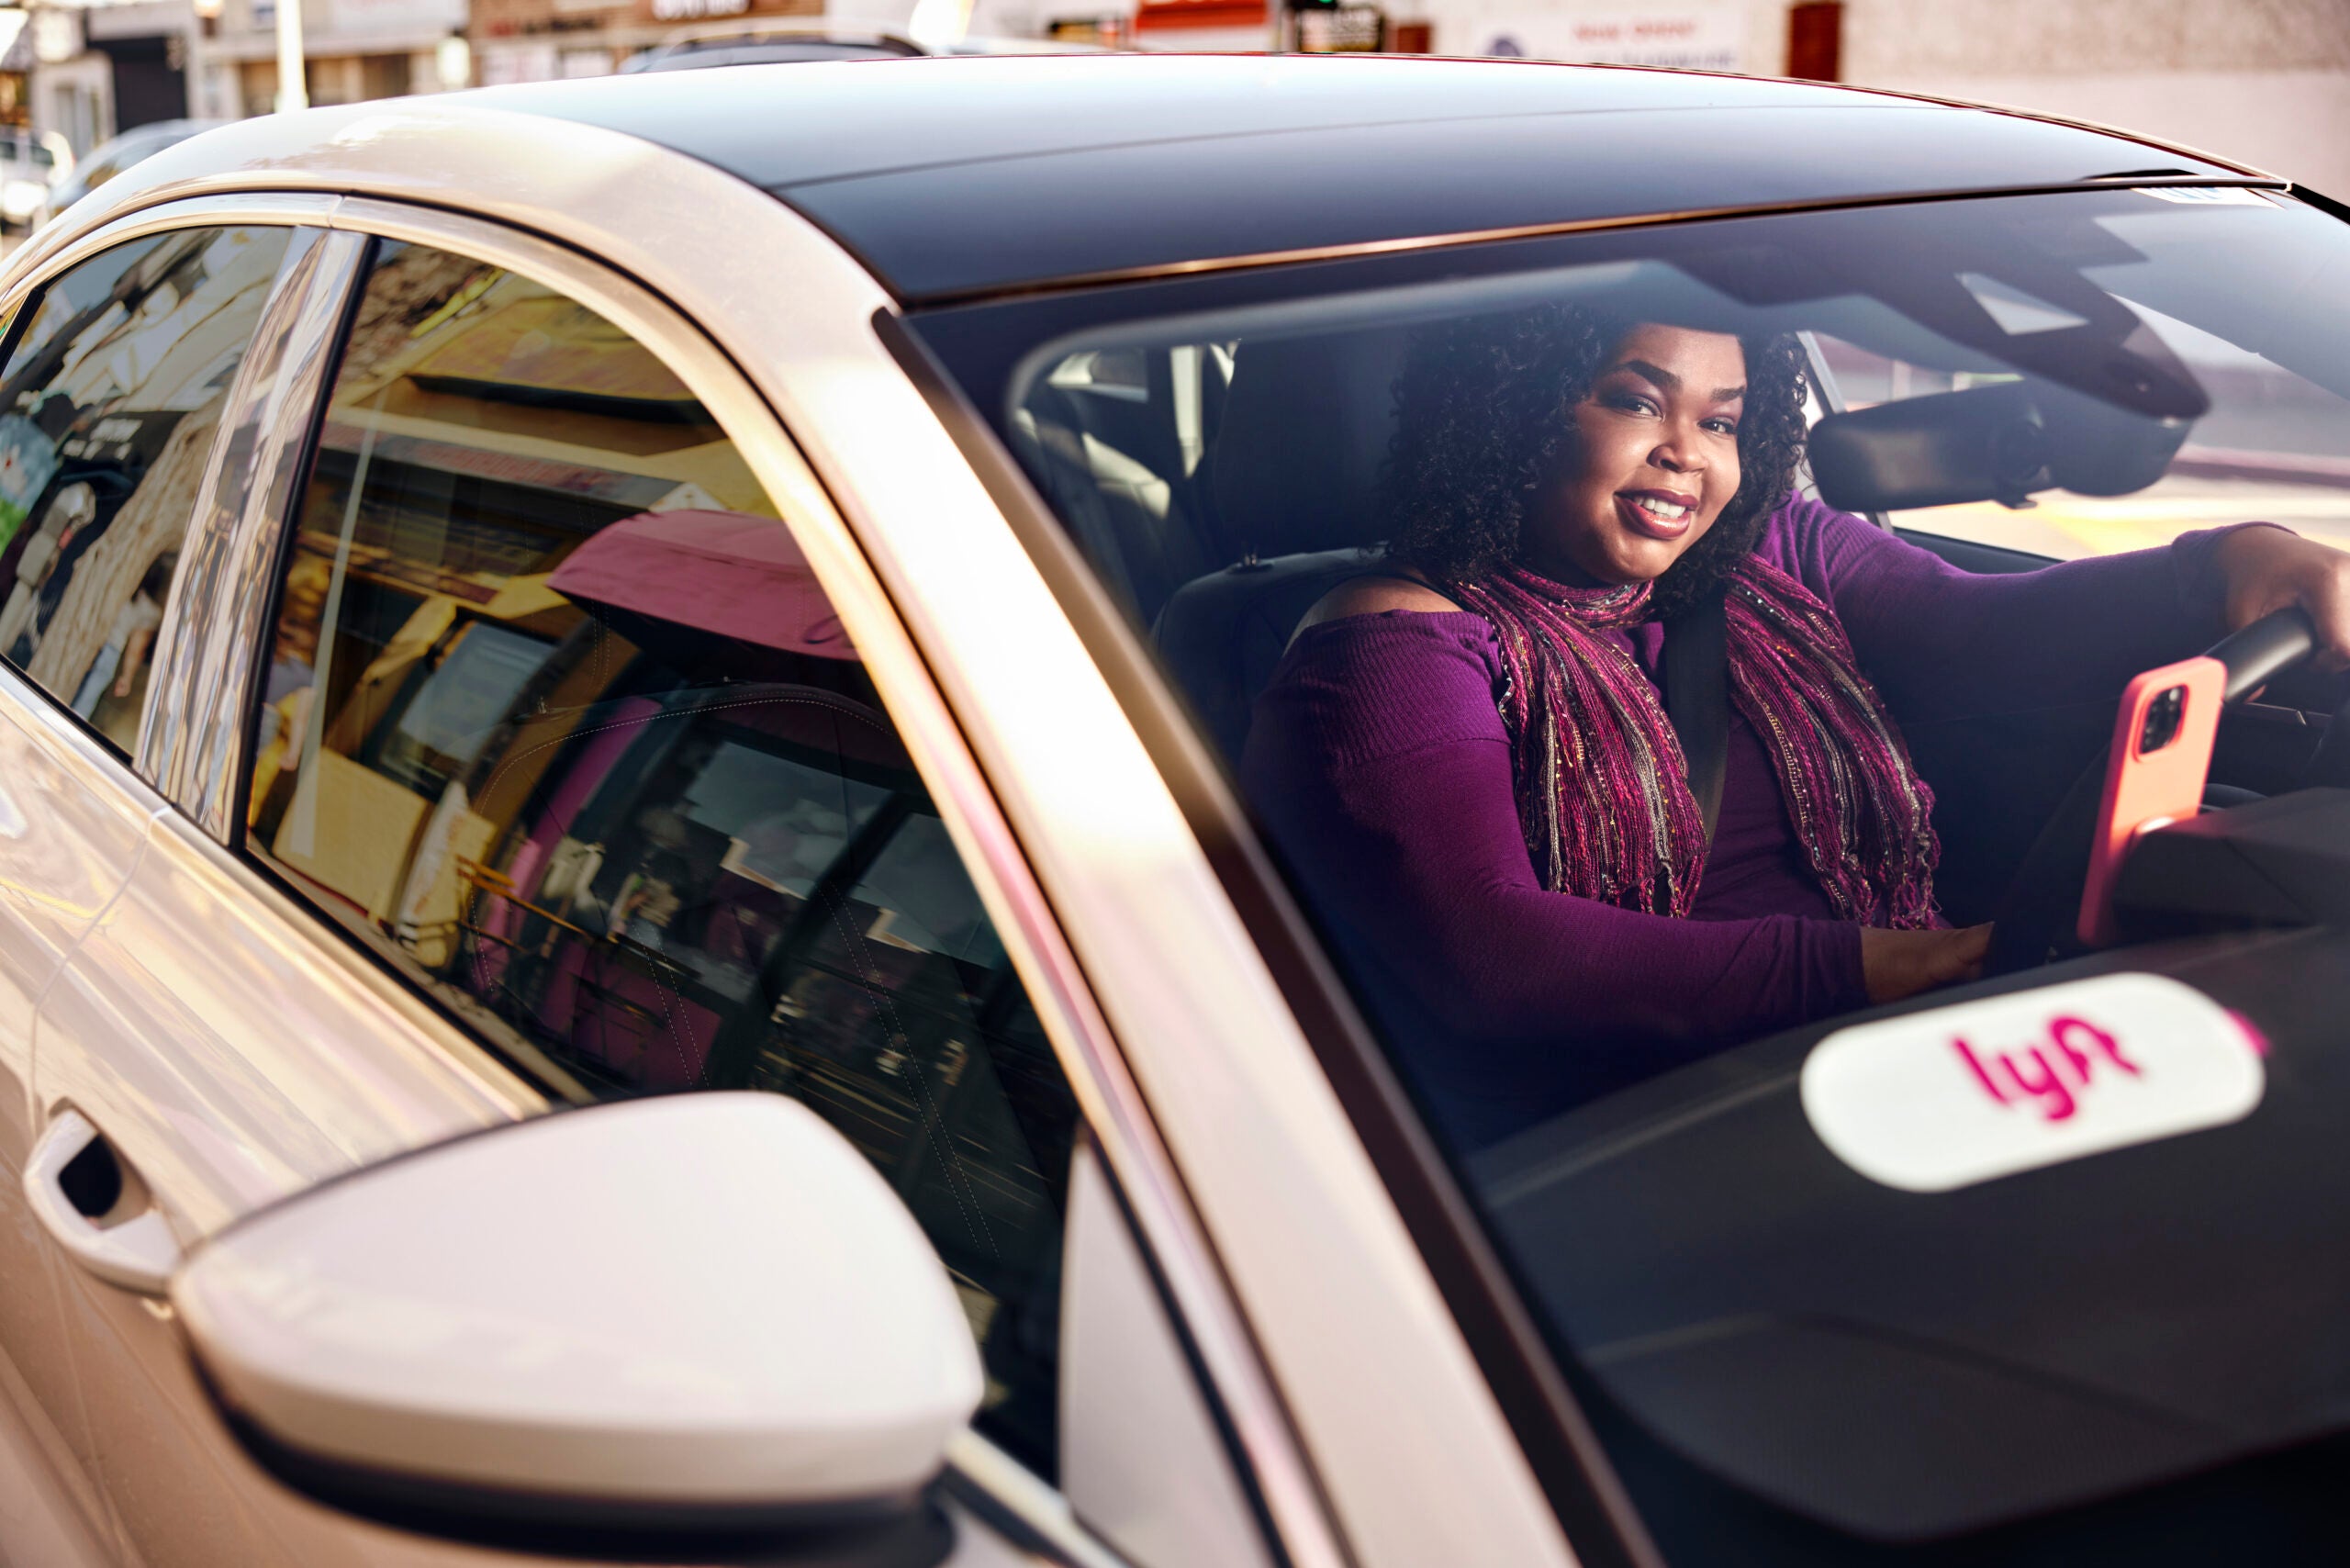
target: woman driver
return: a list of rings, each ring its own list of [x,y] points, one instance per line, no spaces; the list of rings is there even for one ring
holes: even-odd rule
[[[2265,525],[2187,534],[2166,547],[2008,576],[1970,576],[1856,518],[1790,494],[1805,435],[1798,347],[1555,308],[1445,324],[1418,339],[1395,386],[1399,420],[1386,487],[1392,575],[1345,582],[1308,612],[1258,706],[1242,767],[1248,791],[1372,985],[1433,1047],[1412,1056],[1456,1134],[1474,1143],[1724,1044],[1977,975],[1990,928],[1949,929],[1935,908],[1932,796],[1913,767],[1895,717],[1914,724],[2113,697],[2134,672],[2185,655],[2273,609],[2305,605],[2334,665],[2350,656],[2350,557]],[[1718,821],[1710,847],[1661,697],[1664,617],[1713,589],[1726,589],[1730,728]]]

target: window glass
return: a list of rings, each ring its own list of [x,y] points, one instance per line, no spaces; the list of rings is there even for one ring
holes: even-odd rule
[[[2334,543],[2350,541],[2350,398],[2252,350],[2142,304],[2134,309],[2150,332],[2189,367],[2211,404],[2156,479],[2123,495],[2092,495],[2060,489],[2031,496],[2026,507],[1991,499],[1891,512],[1896,526],[2065,560],[2143,548],[2190,531],[2260,517]],[[1857,409],[2016,379],[2012,373],[1945,369],[1874,353],[1825,331],[1818,336],[1825,365],[1848,408]],[[2022,325],[2062,319],[2024,315],[2031,307],[1984,286],[1985,296]]]
[[[0,655],[123,750],[134,744],[154,641],[228,388],[246,351],[295,231],[282,227],[181,230],[112,248],[46,286],[0,377]]]
[[[921,1219],[960,1292],[990,1376],[981,1428],[1046,1475],[1052,1473],[1059,1236],[1075,1107],[1018,980],[870,679],[771,502],[709,413],[652,353],[594,312],[531,279],[436,250],[385,243],[375,259],[331,393],[284,575],[277,633],[256,729],[247,844],[253,854],[517,1063],[575,1101],[708,1088],[764,1088],[802,1099],[869,1155]]]
[[[1137,282],[938,308],[910,320],[1024,469],[1192,717],[1491,1229],[1668,1562],[1944,1565],[2096,1560],[2192,1562],[2255,1538],[2266,1561],[2331,1561],[2265,1509],[2333,1519],[2350,1336],[2317,1301],[2340,1288],[2343,1095],[2325,1088],[2350,991],[2339,922],[2253,936],[2222,877],[2183,871],[2130,913],[2121,952],[2088,953],[2071,933],[2087,865],[2026,885],[2064,924],[2009,977],[1888,972],[1870,954],[1942,952],[2008,909],[2031,843],[2107,745],[2125,684],[2219,640],[2225,575],[2212,525],[2267,518],[2350,543],[2350,228],[2317,207],[2252,189],[2097,189],[1694,222]],[[2263,874],[2333,887],[2344,823],[2315,747],[2350,684],[2301,670],[2221,724],[2212,805],[2262,795],[2224,824],[2308,823]],[[2180,1081],[2132,1052],[2184,1037],[2268,1098],[2196,1124],[2131,1122],[2141,1080]],[[1718,819],[1707,823],[1686,759],[1705,715],[1674,694],[1722,592]],[[1906,999],[1923,1036],[1861,1035],[1872,1000]],[[1886,1177],[1901,1158],[1936,1165],[1933,1180]]]

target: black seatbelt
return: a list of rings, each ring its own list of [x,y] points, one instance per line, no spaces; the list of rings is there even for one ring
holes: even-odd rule
[[[1725,773],[1729,711],[1726,612],[1723,595],[1716,590],[1664,623],[1664,706],[1685,756],[1689,785],[1699,807],[1708,845],[1713,841],[1718,819]]]

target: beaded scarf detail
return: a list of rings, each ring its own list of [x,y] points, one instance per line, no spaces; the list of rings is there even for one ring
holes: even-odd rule
[[[1691,910],[1707,849],[1702,816],[1686,779],[1686,761],[1654,686],[1619,644],[1600,634],[1647,619],[1651,584],[1585,588],[1559,584],[1516,566],[1446,589],[1494,625],[1504,660],[1502,714],[1512,741],[1518,811],[1535,868],[1545,887],[1648,913],[1682,916]],[[1842,919],[1914,929],[1935,923],[1932,876],[1940,850],[1929,818],[1933,800],[1830,610],[1786,573],[1750,555],[1727,583],[1727,639],[1731,697],[1765,743],[1799,841],[1833,908]]]

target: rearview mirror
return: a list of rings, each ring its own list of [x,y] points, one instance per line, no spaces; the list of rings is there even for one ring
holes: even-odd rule
[[[333,1505],[451,1536],[494,1540],[629,1536],[822,1539],[829,1561],[847,1531],[890,1535],[890,1562],[922,1561],[904,1539],[946,1530],[922,1497],[982,1394],[981,1368],[953,1285],[915,1221],[890,1188],[841,1135],[796,1101],[747,1092],[643,1100],[574,1111],[456,1140],[330,1183],[240,1222],[210,1240],[176,1276],[170,1294],[207,1384],[250,1450],[283,1480]]]
[[[2129,494],[2159,479],[2191,428],[2191,421],[2135,412],[2052,384],[2019,380],[1890,402],[1822,418],[1810,436],[1810,464],[1823,500],[1843,511],[1876,512],[1991,500],[2015,506],[2038,491],[2058,487],[2092,497]]]

